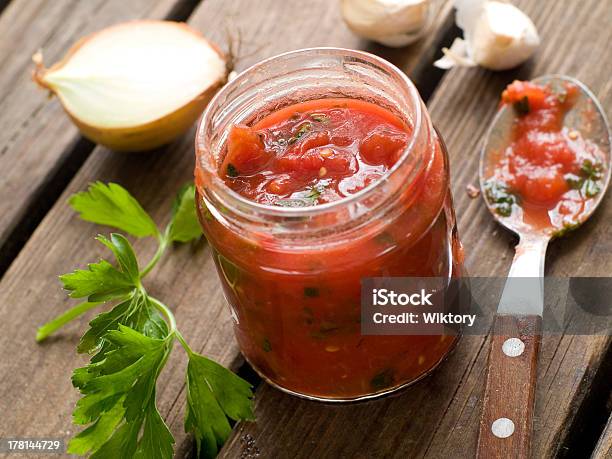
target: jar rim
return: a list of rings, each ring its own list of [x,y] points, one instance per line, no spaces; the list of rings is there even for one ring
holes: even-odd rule
[[[374,54],[364,51],[338,47],[312,47],[294,50],[272,56],[256,63],[241,72],[218,91],[208,104],[198,125],[195,138],[196,168],[204,166],[199,163],[198,151],[200,142],[204,135],[205,128],[212,120],[213,110],[233,87],[248,78],[250,74],[254,73],[267,66],[272,62],[296,55],[313,54],[340,54],[368,60],[398,77],[400,82],[404,85],[414,109],[413,127],[410,137],[402,154],[396,162],[382,177],[355,193],[338,200],[312,206],[298,207],[284,207],[261,203],[247,198],[231,188],[214,173],[216,181],[218,180],[223,196],[238,202],[242,206],[262,214],[279,217],[312,217],[359,201],[382,187],[401,166],[413,150],[423,123],[423,108],[419,92],[406,73],[390,62]]]

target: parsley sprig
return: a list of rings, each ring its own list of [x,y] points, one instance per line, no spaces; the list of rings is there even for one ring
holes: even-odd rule
[[[96,307],[113,306],[93,318],[77,346],[78,352],[92,354],[89,364],[73,371],[72,382],[82,395],[73,413],[73,423],[86,427],[68,443],[68,452],[98,458],[172,458],[174,439],[156,407],[156,382],[177,340],[189,357],[186,377],[187,389],[187,410],[185,420],[185,431],[194,433],[200,457],[214,457],[231,432],[230,420],[253,420],[251,385],[231,371],[192,350],[179,332],[172,312],[164,303],[148,294],[141,280],[155,267],[170,244],[187,242],[200,238],[201,232],[195,210],[194,185],[187,185],[180,190],[174,203],[170,222],[162,232],[150,216],[130,193],[118,184],[96,182],[87,191],[73,195],[69,202],[84,220],[116,228],[135,237],[155,237],[158,241],[158,249],[150,261],[141,269],[132,246],[126,237],[118,233],[111,233],[109,237],[99,235],[96,239],[112,252],[115,263],[103,260],[59,277],[71,297],[86,300],[39,328],[36,341],[41,341],[75,318]]]

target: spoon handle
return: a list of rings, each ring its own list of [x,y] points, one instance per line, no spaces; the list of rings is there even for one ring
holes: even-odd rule
[[[535,393],[537,363],[540,341],[543,304],[543,278],[545,254],[548,239],[528,237],[521,237],[500,301],[493,329],[484,397],[477,452],[477,457],[481,459],[504,458],[529,458],[530,454]]]

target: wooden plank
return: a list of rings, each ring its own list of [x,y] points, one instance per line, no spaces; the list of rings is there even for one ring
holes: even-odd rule
[[[611,415],[604,430],[601,437],[598,442],[592,455],[592,459],[609,459],[612,455],[612,415]]]
[[[72,192],[84,189],[92,180],[117,181],[132,191],[158,222],[165,219],[174,194],[182,183],[191,179],[193,171],[193,131],[169,147],[153,153],[136,155],[116,154],[97,148],[41,223],[0,282],[0,322],[11,325],[0,336],[0,396],[3,414],[0,418],[0,432],[23,436],[44,435],[69,437],[75,430],[70,421],[70,413],[77,396],[69,381],[70,369],[85,361],[74,353],[75,342],[87,323],[84,318],[69,326],[58,336],[39,346],[33,340],[36,327],[72,304],[60,289],[55,276],[103,255],[103,251],[92,239],[101,228],[78,220],[64,202]],[[243,49],[246,53],[259,49],[258,54],[238,61],[238,68],[243,68],[254,61],[286,50],[309,46],[324,45],[358,47],[363,43],[348,31],[339,20],[337,7],[331,8],[326,0],[304,2],[297,0],[282,2],[271,0],[254,2],[247,0],[228,2],[221,0],[205,0],[189,22],[219,44],[227,44],[224,24],[229,21],[233,29],[240,28],[243,39],[252,46]],[[175,312],[179,327],[193,347],[226,365],[234,364],[239,355],[230,326],[230,319],[206,245],[202,243],[192,247],[181,247],[168,256],[151,274],[146,283],[152,293],[168,303]],[[183,388],[184,356],[178,348],[166,367],[158,386],[159,407],[177,440],[181,454],[189,452],[193,444],[182,433],[184,399]],[[136,247],[142,261],[147,260],[155,249],[153,240],[136,241]],[[406,53],[412,58],[402,57],[408,70],[419,61],[420,50],[429,50],[424,44]],[[287,17],[292,18],[291,27],[285,26]],[[40,412],[53,414],[39,417]]]
[[[176,17],[188,10],[189,3],[197,1],[175,0],[110,0],[88,1],[62,0],[13,0],[0,15],[0,61],[2,65],[0,77],[0,195],[11,197],[0,201],[0,273],[4,270],[36,223],[44,214],[44,209],[51,205],[93,146],[82,142],[77,130],[70,122],[56,100],[51,100],[31,80],[32,65],[31,57],[37,50],[43,49],[46,63],[49,65],[59,60],[76,40],[86,34],[120,21],[147,17],[154,18]],[[57,190],[54,181],[59,178],[63,182]]]
[[[463,338],[453,355],[431,376],[398,396],[371,403],[338,407],[305,402],[263,385],[257,394],[256,410],[257,422],[239,425],[221,456],[231,458],[258,448],[262,457],[292,458],[373,457],[471,457],[475,451],[489,341],[484,337],[470,336]],[[576,3],[533,0],[514,1],[533,18],[539,29],[543,43],[534,60],[516,71],[496,74],[479,69],[456,69],[447,73],[429,105],[432,118],[448,144],[453,175],[453,190],[461,235],[467,254],[467,269],[473,275],[505,275],[512,259],[515,238],[496,225],[480,199],[470,199],[464,190],[467,184],[477,184],[478,149],[486,128],[496,109],[500,94],[505,85],[516,78],[528,78],[546,73],[566,73],[577,77],[589,85],[600,98],[604,107],[610,107],[612,102],[611,67],[608,44],[612,38],[609,7],[597,0]],[[611,341],[604,336],[545,336],[542,345],[537,385],[533,457],[572,456],[572,445],[563,443],[573,422],[589,422],[588,418],[576,421],[574,414],[587,395],[593,378]],[[576,233],[551,245],[547,262],[547,275],[607,276],[612,270],[612,224],[612,201],[608,198],[593,218]]]

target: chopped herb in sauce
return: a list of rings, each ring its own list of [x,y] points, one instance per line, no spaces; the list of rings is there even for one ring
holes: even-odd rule
[[[574,230],[580,226],[582,222],[569,223],[565,222],[567,223],[564,223],[562,228],[556,231],[552,234],[555,238],[564,236],[568,233]]]
[[[512,213],[513,205],[517,203],[517,199],[515,195],[510,192],[505,184],[492,180],[488,180],[485,185],[485,194],[488,202],[498,215],[505,217],[509,217]]]
[[[264,338],[262,345],[263,350],[266,352],[270,352],[272,349],[270,341],[269,342],[268,338]]]
[[[560,103],[563,104],[567,101],[567,97],[568,95],[566,91],[562,91],[557,94],[557,98]]]
[[[314,314],[311,308],[307,307],[305,307],[304,306],[303,311],[305,318],[305,322],[307,325],[311,325],[314,321]]]
[[[372,388],[377,391],[382,390],[388,388],[392,386],[394,382],[394,371],[391,369],[385,369],[385,370],[377,374],[371,379],[370,384]]]
[[[395,244],[396,242],[394,238],[389,232],[385,231],[384,231],[374,236],[374,240],[378,243],[385,246]]]
[[[292,144],[296,142],[308,132],[312,129],[312,124],[310,123],[304,123],[292,137],[288,139],[288,144]]]
[[[220,269],[221,273],[225,278],[230,288],[234,289],[238,281],[240,275],[240,271],[238,267],[224,256],[218,253],[217,255],[219,264],[218,265]]]
[[[341,329],[339,325],[335,323],[327,321],[322,321],[318,329],[318,330],[311,332],[311,337],[318,339],[325,339],[334,334]]]
[[[314,121],[324,123],[329,121],[329,116],[325,114],[319,113],[314,113],[309,116],[314,120]]]
[[[314,298],[319,297],[320,293],[319,289],[314,287],[305,287],[304,290],[304,296],[311,298]]]
[[[519,100],[513,103],[514,111],[515,109],[516,114],[520,116],[524,116],[528,114],[530,111],[529,99],[526,95]]]
[[[585,160],[580,168],[579,175],[573,174],[566,174],[565,178],[570,188],[582,191],[586,197],[591,198],[597,195],[602,190],[599,181],[601,180],[603,167],[601,163],[594,164],[589,160]]]
[[[278,206],[285,207],[305,207],[312,206],[316,204],[319,198],[325,189],[326,183],[320,183],[307,190],[303,196],[299,196],[294,198],[289,198],[276,201],[274,204]]]
[[[584,190],[587,197],[593,197],[601,191],[601,187],[599,183],[598,183],[602,178],[603,167],[601,163],[593,164],[590,160],[584,161],[580,171],[585,178],[585,185],[586,185]]]
[[[231,164],[231,163],[227,165],[227,169],[226,172],[228,177],[234,178],[238,176],[239,174],[236,168],[233,164]]]

